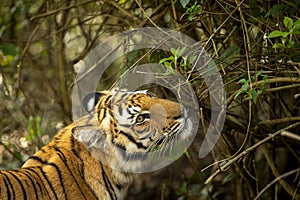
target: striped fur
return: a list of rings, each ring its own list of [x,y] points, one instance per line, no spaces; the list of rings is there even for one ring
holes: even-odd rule
[[[130,155],[137,153],[142,153],[151,152],[156,146],[164,143],[162,138],[167,138],[178,132],[178,128],[185,121],[180,104],[168,100],[160,99],[145,91],[132,92],[112,91],[113,92],[106,91],[90,95],[86,98],[84,103],[89,114],[63,129],[58,133],[50,143],[42,148],[25,162],[21,169],[14,170],[0,171],[0,199],[68,199],[72,200],[79,199],[123,199],[129,186],[133,179],[132,175],[119,169],[120,165],[125,165],[131,168],[135,168],[136,160],[132,161],[127,157],[123,155],[124,153]],[[114,166],[118,166],[116,170]]]

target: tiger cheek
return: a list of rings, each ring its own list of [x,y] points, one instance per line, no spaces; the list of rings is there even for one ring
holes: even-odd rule
[[[145,122],[144,124],[139,125],[135,125],[134,128],[135,132],[138,133],[145,132],[147,129],[150,123],[149,122]]]

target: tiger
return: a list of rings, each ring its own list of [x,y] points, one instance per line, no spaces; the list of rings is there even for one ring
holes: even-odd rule
[[[147,159],[142,155],[158,152],[165,148],[172,138],[183,139],[189,134],[191,123],[186,114],[186,111],[179,102],[161,98],[147,90],[132,91],[116,90],[99,91],[88,94],[82,99],[82,104],[86,111],[86,115],[78,119],[58,132],[50,143],[39,150],[24,163],[21,168],[13,170],[0,170],[0,199],[72,199],[84,199],[91,200],[96,199],[125,199],[129,187],[134,180],[134,173],[129,170],[139,167]],[[121,170],[124,165],[127,169]]]

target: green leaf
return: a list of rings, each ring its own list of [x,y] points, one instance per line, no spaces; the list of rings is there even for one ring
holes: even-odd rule
[[[183,48],[179,49],[178,54],[178,56],[182,56],[184,52],[186,49],[184,46]]]
[[[275,5],[266,13],[265,17],[272,16],[273,18],[281,16],[289,9],[289,6],[285,4],[278,4],[280,5]]]
[[[241,89],[246,92],[248,90],[249,86],[248,81],[243,84]]]
[[[287,37],[288,36],[288,32],[284,32],[276,30],[274,31],[272,31],[268,36],[268,38],[283,37]]]
[[[247,92],[249,87],[249,80],[243,79],[242,79],[237,82],[241,84],[243,84],[241,88],[237,93],[234,98],[235,99],[241,94]]]
[[[187,13],[184,13],[180,18],[180,22],[184,17],[186,14],[187,16]]]
[[[261,75],[263,72],[263,70],[259,70],[255,76],[256,80],[260,75],[261,77]]]
[[[255,105],[257,103],[257,99],[259,94],[257,93],[256,89],[252,89],[251,91],[251,95],[254,103]]]
[[[171,51],[172,55],[176,55],[177,54],[177,50],[176,50],[173,48],[171,48]]]
[[[159,64],[161,64],[167,61],[170,61],[170,57],[168,58],[162,58],[159,62]]]
[[[169,68],[172,68],[171,64],[168,62],[164,62],[164,65]]]
[[[188,58],[189,63],[194,63],[195,60],[196,62],[197,56],[191,56],[189,57]]]
[[[279,43],[274,43],[276,44],[273,44],[272,48],[276,48],[274,49],[279,48],[281,47],[284,48],[284,45]]]
[[[240,94],[244,93],[244,90],[243,92],[241,88],[234,97],[235,100]]]
[[[300,20],[298,19],[299,20],[295,21],[293,25],[295,26],[296,25],[300,24]]]
[[[293,25],[293,20],[292,19],[288,17],[284,17],[284,18],[283,22],[285,27],[289,30],[291,30]]]
[[[242,83],[243,84],[247,82],[247,80],[245,79],[241,79],[237,82],[240,84]]]
[[[0,48],[3,52],[5,56],[6,55],[10,55],[14,56],[17,55],[18,51],[17,52],[17,48],[14,44],[10,43],[5,43],[1,45]]]
[[[287,39],[286,37],[281,37],[281,42],[284,47],[285,47],[285,46]]]
[[[268,78],[268,75],[264,75],[263,78],[263,79],[265,83],[269,83],[270,82]]]
[[[300,23],[296,24],[294,24],[294,25],[291,31],[290,30],[291,34],[300,34]]]
[[[179,1],[181,4],[184,9],[190,1],[191,0],[179,0]]]

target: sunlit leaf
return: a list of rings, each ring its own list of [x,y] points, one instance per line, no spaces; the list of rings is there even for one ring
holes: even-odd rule
[[[289,36],[288,35],[288,32],[284,32],[276,30],[274,31],[272,31],[268,36],[268,38],[285,37]]]

